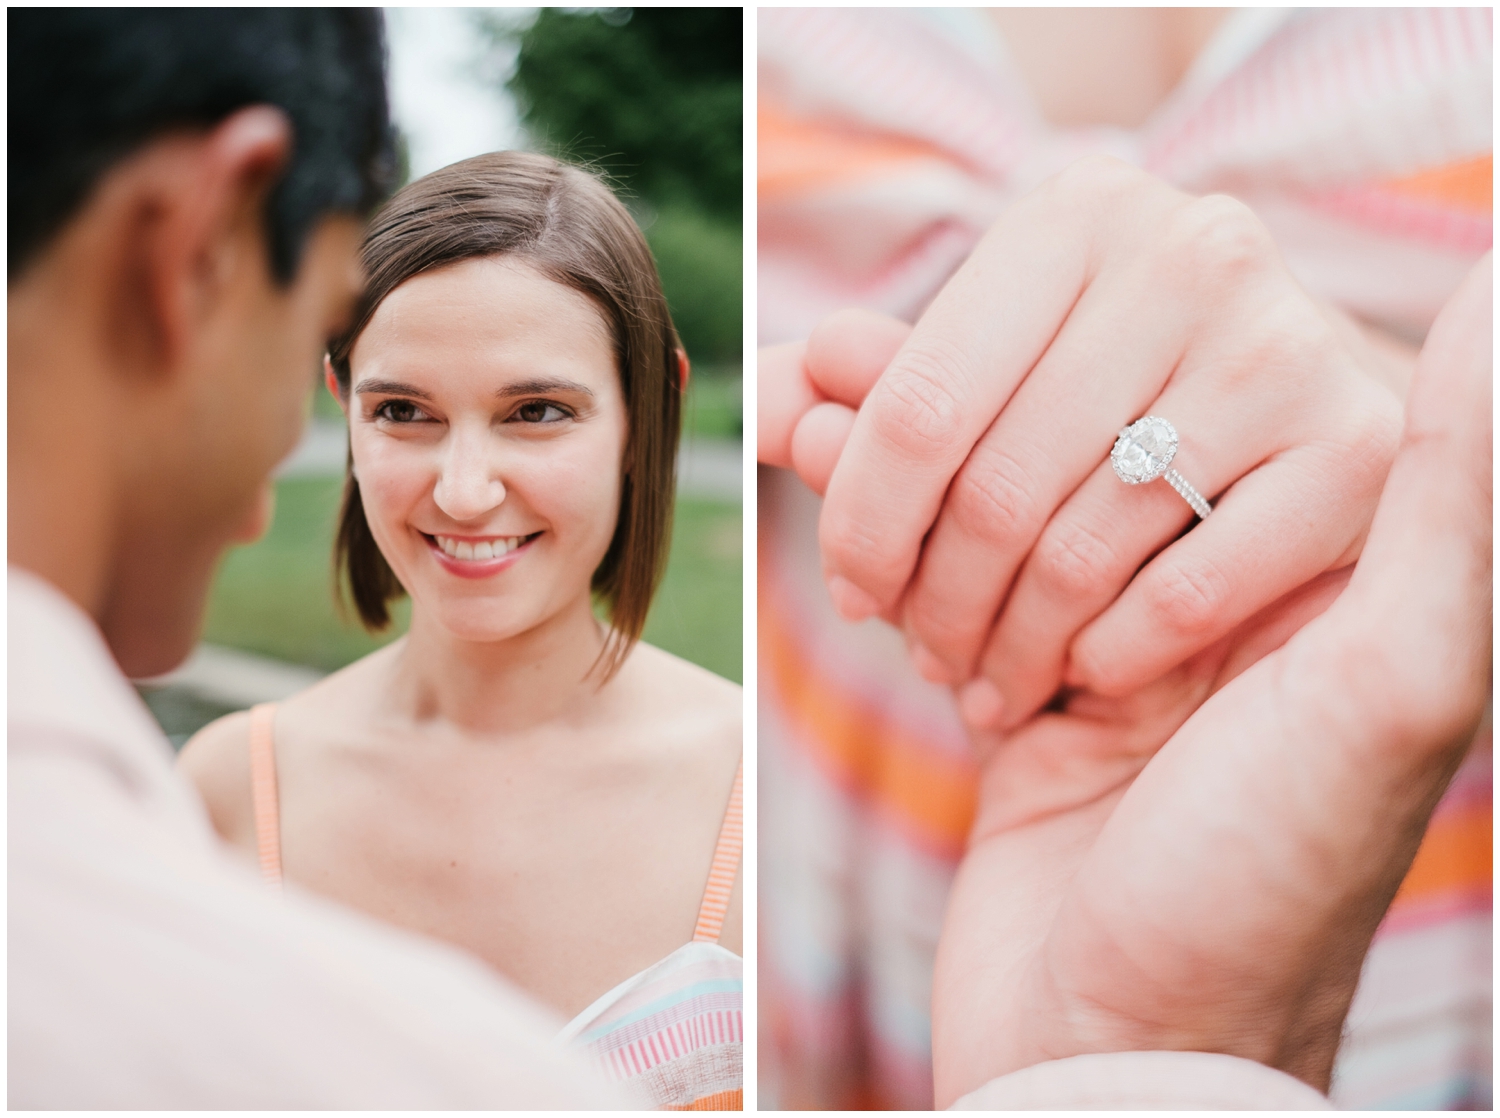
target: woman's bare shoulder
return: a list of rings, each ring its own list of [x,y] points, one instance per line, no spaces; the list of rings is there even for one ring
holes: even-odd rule
[[[640,642],[632,653],[629,665],[633,670],[632,685],[643,688],[652,698],[668,698],[673,709],[708,713],[715,712],[738,720],[741,716],[743,691],[739,685],[696,664],[651,645]]]
[[[632,722],[680,757],[682,748],[703,757],[712,772],[728,765],[731,772],[742,751],[743,713],[743,692],[740,686],[708,670],[658,648],[641,643],[636,646],[627,665],[629,676],[621,681],[631,689]]]
[[[221,717],[198,731],[184,746],[178,757],[177,766],[196,786],[204,802],[216,831],[226,840],[238,846],[253,848],[254,837],[250,763],[250,720],[248,710]]]
[[[255,841],[251,787],[249,711],[226,715],[202,728],[184,746],[178,758],[179,769],[197,785],[216,831],[229,842],[253,850]],[[295,736],[300,741],[308,740],[307,728],[315,730],[326,722],[335,721],[367,688],[372,664],[379,664],[388,651],[382,648],[276,705],[276,740]]]

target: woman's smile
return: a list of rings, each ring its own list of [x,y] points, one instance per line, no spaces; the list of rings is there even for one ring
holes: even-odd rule
[[[438,564],[449,573],[466,578],[483,578],[491,576],[514,565],[534,541],[543,534],[541,531],[519,536],[464,537],[421,533]]]

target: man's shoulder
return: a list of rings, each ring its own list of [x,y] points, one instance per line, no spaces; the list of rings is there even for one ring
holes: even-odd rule
[[[519,992],[467,956],[291,889],[276,895],[212,841],[177,833],[111,781],[90,779],[91,768],[65,756],[45,779],[35,765],[11,789],[9,910],[11,1103],[18,1106],[85,1108],[152,1107],[537,1107],[610,1105],[586,1072],[550,1043],[557,1025]]]

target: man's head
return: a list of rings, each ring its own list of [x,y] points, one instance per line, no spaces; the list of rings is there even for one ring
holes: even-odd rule
[[[226,544],[257,516],[267,472],[294,444],[325,341],[343,325],[359,286],[355,253],[364,217],[387,191],[394,163],[383,75],[383,33],[378,13],[345,9],[15,9],[8,12],[10,117],[9,350],[11,560],[48,578],[93,614],[125,671],[137,676],[173,667],[192,646],[214,562]]]

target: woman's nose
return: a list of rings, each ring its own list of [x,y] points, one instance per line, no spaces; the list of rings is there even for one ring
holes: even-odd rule
[[[446,443],[441,469],[434,490],[434,501],[445,514],[457,521],[470,521],[482,517],[504,501],[506,493],[497,454],[487,437],[456,432]]]

